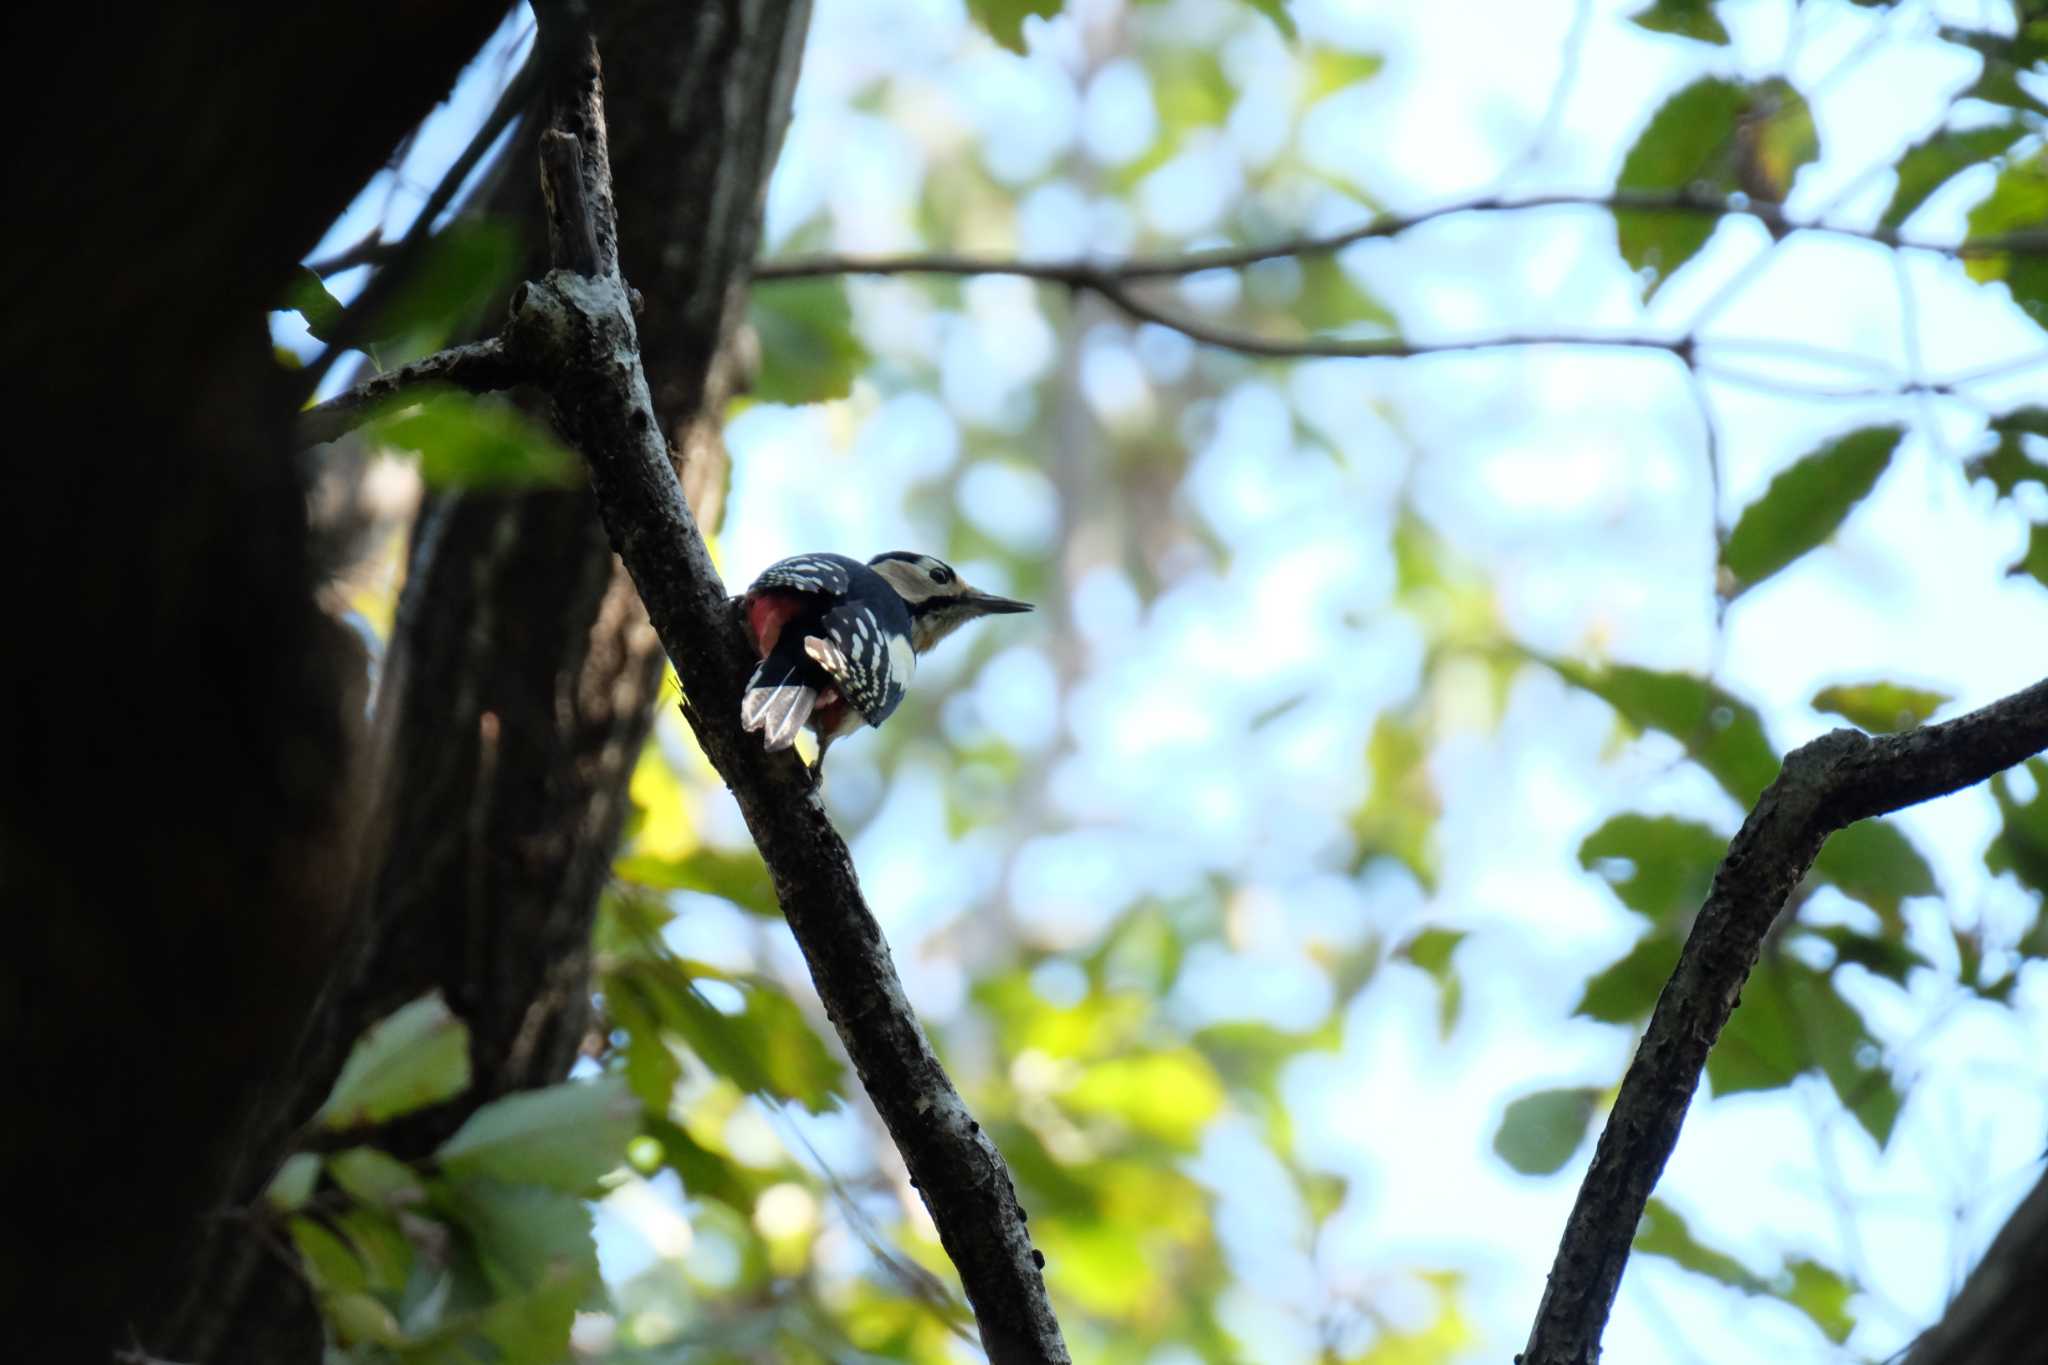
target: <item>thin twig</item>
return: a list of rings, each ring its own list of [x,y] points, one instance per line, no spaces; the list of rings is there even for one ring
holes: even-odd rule
[[[2048,747],[2048,679],[1953,721],[1878,738],[1839,729],[1793,751],[1732,840],[1705,903],[1630,1065],[1565,1229],[1521,1365],[1584,1365],[1598,1357],[1599,1342],[1646,1202],[1674,1146],[1709,1052],[1737,1002],[1767,933],[1829,834],[1848,825],[1973,785]]]
[[[1012,275],[1101,292],[1101,285],[1183,277],[1211,270],[1242,268],[1269,260],[1328,254],[1362,241],[1390,238],[1443,219],[1473,213],[1515,213],[1557,208],[1579,208],[1613,212],[1667,212],[1719,217],[1737,215],[1753,217],[1777,233],[1810,231],[1963,259],[2003,254],[2048,256],[2048,231],[2030,230],[1984,237],[1958,243],[1913,237],[1887,226],[1868,228],[1790,218],[1779,205],[1743,199],[1729,199],[1688,192],[1615,191],[1599,193],[1556,192],[1524,196],[1489,195],[1404,214],[1382,214],[1359,226],[1335,234],[1297,236],[1262,245],[1199,250],[1166,257],[1139,257],[1116,261],[1075,258],[1036,260],[960,253],[822,254],[763,261],[754,267],[753,278],[761,282],[851,274]]]

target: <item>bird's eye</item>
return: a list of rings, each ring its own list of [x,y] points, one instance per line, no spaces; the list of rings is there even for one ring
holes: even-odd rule
[[[940,564],[931,567],[928,572],[933,583],[943,585],[951,583],[955,576],[953,571],[947,566]]]

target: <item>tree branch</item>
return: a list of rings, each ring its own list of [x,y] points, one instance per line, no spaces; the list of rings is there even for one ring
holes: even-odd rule
[[[1909,1348],[1904,1365],[2001,1365],[2038,1353],[2048,1318],[2039,1287],[2048,1279],[2048,1179],[2041,1180],[2014,1211],[1940,1319]]]
[[[1361,225],[1332,234],[1296,236],[1261,245],[1213,248],[1174,255],[1107,262],[1083,258],[1038,261],[960,253],[816,254],[759,262],[753,272],[756,282],[850,274],[1012,275],[1100,291],[1102,284],[1185,277],[1211,270],[1243,268],[1271,260],[1329,254],[1362,241],[1391,238],[1443,219],[1475,213],[1513,213],[1555,208],[1586,208],[1612,212],[1665,212],[1714,217],[1741,215],[1754,218],[1776,233],[1815,231],[1899,249],[1921,250],[1961,260],[2003,254],[2048,255],[2048,231],[2029,230],[1952,243],[1914,237],[1890,227],[1863,228],[1789,217],[1778,204],[1744,199],[1727,199],[1685,191],[1616,191],[1601,193],[1556,192],[1524,196],[1489,195],[1402,214],[1381,214]]]
[[[737,725],[740,686],[754,659],[675,478],[642,369],[628,292],[613,262],[594,278],[559,269],[515,294],[508,342],[549,384],[562,431],[587,459],[603,522],[632,576],[684,685],[684,710],[705,752],[738,799],[823,1001],[870,1095],[901,1151],[975,1308],[985,1350],[998,1365],[1068,1361],[1006,1166],[947,1079],[905,998],[879,927],[861,897],[851,859],[797,759],[750,744]],[[582,37],[563,50],[578,62],[552,124],[583,142],[584,187],[602,239],[610,197],[603,147],[602,87],[595,48]],[[569,28],[566,7],[542,6],[543,44],[551,27]]]
[[[340,394],[301,413],[297,430],[304,446],[333,441],[373,417],[379,408],[408,389],[430,384],[447,384],[471,393],[495,392],[515,387],[527,378],[522,368],[508,352],[500,337],[455,346],[373,377]]]
[[[1645,1203],[1672,1150],[1708,1054],[1734,1008],[1768,931],[1829,834],[1848,825],[1973,785],[2048,747],[2048,679],[1953,721],[1879,738],[1841,728],[1793,750],[1732,841],[1672,977],[1664,988],[1608,1119],[1567,1224],[1521,1365],[1592,1365]]]

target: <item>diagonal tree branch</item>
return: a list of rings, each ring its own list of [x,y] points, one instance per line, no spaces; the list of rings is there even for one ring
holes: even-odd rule
[[[1841,728],[1793,750],[1732,841],[1673,975],[1664,988],[1608,1119],[1565,1229],[1521,1365],[1592,1365],[1645,1203],[1673,1148],[1709,1052],[1736,1005],[1768,931],[1830,834],[1848,825],[1973,785],[2048,747],[2048,679],[1950,722],[1879,738]]]
[[[559,269],[515,294],[507,341],[552,391],[559,428],[586,457],[605,528],[630,572],[684,685],[684,711],[708,757],[735,793],[830,1017],[926,1202],[976,1311],[984,1348],[998,1365],[1068,1361],[1006,1166],[945,1075],[906,1000],[878,926],[861,895],[849,854],[797,760],[748,743],[737,724],[740,685],[753,659],[676,480],[642,369],[628,291],[603,243],[612,200],[603,137],[602,85],[596,51],[561,7],[543,6],[543,45],[558,37],[577,64],[561,85],[568,93],[552,114],[552,131],[581,143],[579,189],[596,219],[603,273],[591,277]],[[557,182],[551,202],[566,204],[578,191]],[[563,171],[567,157],[544,157],[543,175]]]

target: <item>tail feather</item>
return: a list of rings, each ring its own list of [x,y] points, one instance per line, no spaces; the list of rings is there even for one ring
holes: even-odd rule
[[[807,720],[817,701],[817,691],[794,680],[793,668],[777,682],[769,682],[764,676],[766,669],[765,665],[755,671],[743,700],[740,714],[744,730],[763,732],[766,748],[771,751],[789,748]]]

